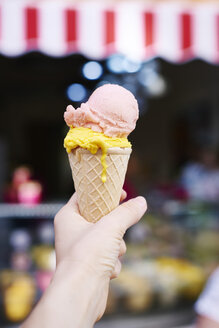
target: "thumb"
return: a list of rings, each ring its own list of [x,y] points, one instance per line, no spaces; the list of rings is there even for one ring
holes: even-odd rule
[[[99,223],[100,224],[108,225],[112,226],[116,229],[124,232],[131,226],[137,223],[141,218],[145,212],[147,208],[147,204],[145,198],[144,198],[140,196],[130,200],[122,204],[100,220]]]

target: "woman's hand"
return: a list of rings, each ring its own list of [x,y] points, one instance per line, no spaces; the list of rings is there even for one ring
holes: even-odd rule
[[[124,254],[126,249],[123,237],[127,229],[134,224],[138,222],[146,210],[146,200],[142,197],[138,197],[122,204],[95,224],[88,222],[79,214],[76,195],[73,195],[69,202],[58,212],[55,218],[55,244],[57,260],[56,272],[52,281],[39,303],[22,327],[25,328],[33,328],[37,327],[45,328],[49,327],[58,328],[62,327],[65,328],[91,328],[98,319],[103,315],[106,304],[110,279],[118,275],[121,268],[119,257]],[[125,195],[123,192],[123,199]]]
[[[146,210],[146,200],[142,197],[138,197],[122,204],[109,214],[96,223],[87,222],[79,213],[77,204],[76,193],[70,200],[58,213],[55,218],[55,243],[57,259],[57,266],[64,265],[81,268],[88,276],[92,275],[98,281],[101,288],[101,292],[95,295],[96,311],[95,320],[99,319],[103,314],[105,309],[107,299],[109,283],[110,278],[114,278],[120,273],[121,267],[121,263],[119,259],[125,252],[126,248],[123,237],[127,229],[132,225],[138,222]],[[123,192],[122,199],[126,196]]]
[[[55,238],[56,258],[56,262],[58,266],[62,260],[66,261],[68,256],[76,243],[76,242],[95,224],[87,221],[80,215],[77,202],[77,197],[76,192],[68,202],[57,214],[54,221],[55,231]],[[115,269],[112,273],[111,279],[117,277],[120,271],[121,267],[119,259]],[[122,240],[120,248],[119,257],[121,257],[126,251],[126,246],[124,240]],[[124,201],[127,195],[123,189],[120,201]]]

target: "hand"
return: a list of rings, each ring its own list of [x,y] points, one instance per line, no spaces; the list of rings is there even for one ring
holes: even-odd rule
[[[95,224],[87,221],[80,215],[78,206],[77,201],[77,197],[76,192],[71,198],[67,204],[58,212],[55,218],[55,239],[56,257],[56,261],[57,265],[65,258],[69,251],[85,232]],[[119,258],[118,261],[115,268],[112,274],[110,279],[116,278],[120,272],[121,268],[121,264]],[[126,250],[126,246],[124,240],[122,240],[120,248],[119,257],[125,254]],[[122,192],[120,202],[125,201],[127,194],[123,189]]]
[[[138,197],[122,204],[109,214],[96,223],[87,222],[79,213],[76,196],[75,193],[67,204],[59,211],[55,218],[55,242],[57,261],[57,266],[68,263],[71,266],[83,268],[83,272],[87,272],[87,275],[95,276],[99,284],[101,291],[94,296],[95,302],[95,320],[97,320],[103,315],[105,308],[107,299],[109,283],[110,278],[114,278],[120,273],[121,267],[121,263],[119,257],[125,253],[126,247],[123,238],[125,232],[130,226],[138,222],[146,210],[146,200],[142,197]],[[122,200],[126,196],[123,191]]]
[[[69,202],[59,211],[55,218],[55,244],[57,259],[57,264],[56,271],[50,285],[37,305],[31,314],[23,324],[21,328],[47,328],[51,327],[56,328],[73,328],[91,328],[94,324],[103,314],[105,309],[107,298],[110,278],[117,276],[121,268],[121,264],[118,257],[125,252],[125,245],[123,238],[125,231],[132,225],[138,222],[146,210],[146,202],[144,198],[138,197],[122,204],[109,214],[96,223],[90,223],[80,216],[75,195],[73,195]],[[123,193],[122,198],[126,195]]]

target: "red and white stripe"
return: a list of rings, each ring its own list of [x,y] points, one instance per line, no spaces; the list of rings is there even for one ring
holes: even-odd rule
[[[198,57],[214,63],[219,61],[219,5],[212,3],[197,3],[189,4],[169,2],[151,3],[143,4],[134,2],[118,2],[112,5],[99,2],[66,2],[61,0],[55,1],[47,0],[43,1],[19,0],[0,0],[0,52],[7,56],[16,56],[31,51],[39,51],[52,56],[63,56],[73,53],[81,53],[91,58],[100,59],[114,53],[122,53],[133,59],[140,60],[145,60],[158,56],[174,62],[180,62],[190,60]]]

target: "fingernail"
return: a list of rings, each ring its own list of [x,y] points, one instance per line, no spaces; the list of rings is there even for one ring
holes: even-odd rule
[[[139,196],[135,198],[135,202],[136,200],[140,206],[145,206],[146,205],[146,201],[144,197],[140,196]]]

